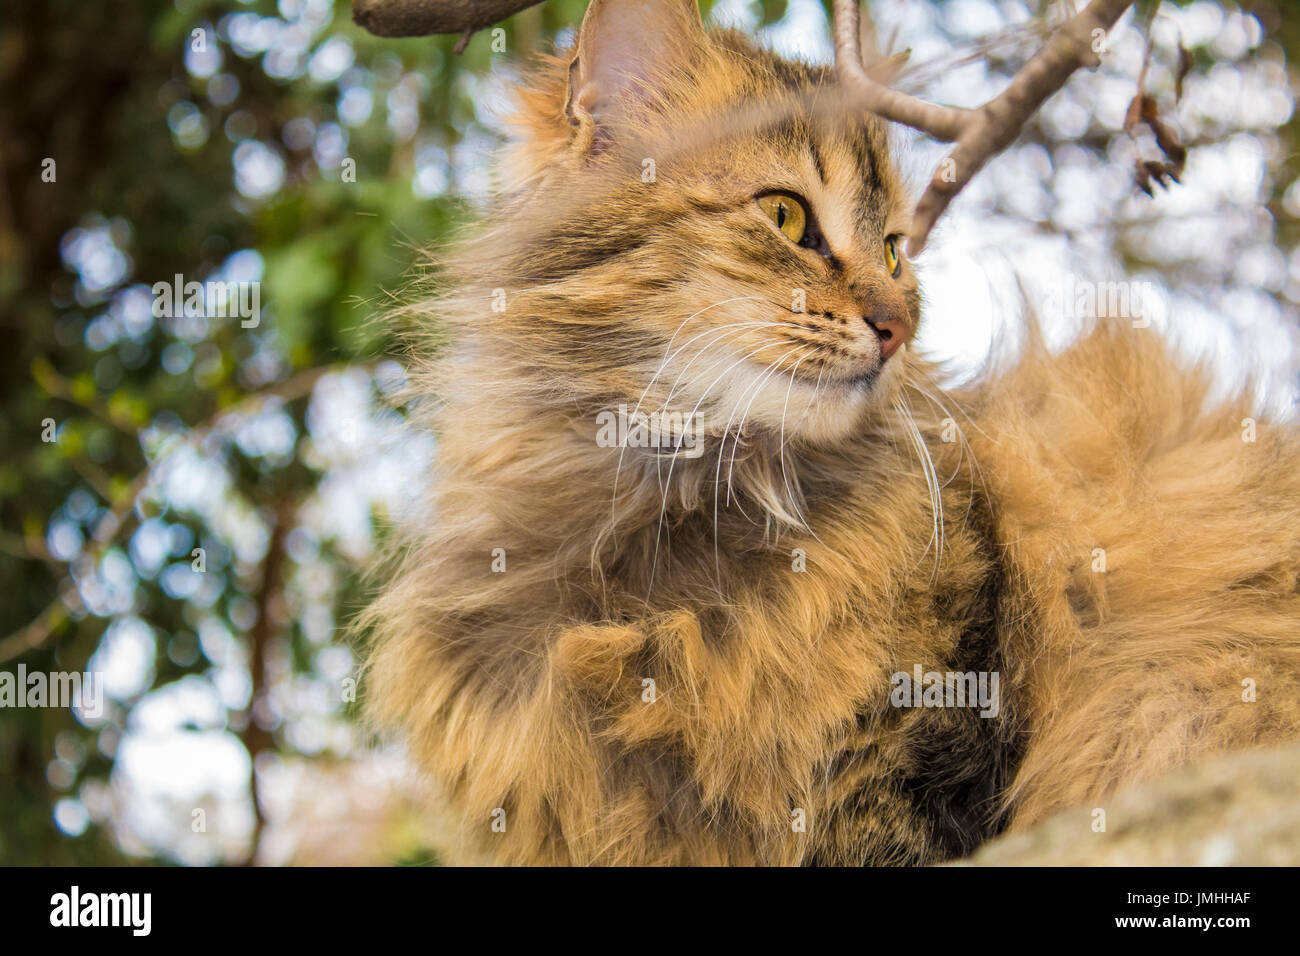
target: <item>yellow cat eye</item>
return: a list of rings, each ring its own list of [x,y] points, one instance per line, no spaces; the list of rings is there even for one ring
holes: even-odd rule
[[[901,258],[898,251],[897,244],[897,236],[891,236],[886,238],[885,243],[885,261],[892,277],[897,278],[901,270]]]
[[[805,236],[808,218],[803,204],[797,199],[785,194],[775,193],[758,197],[757,202],[760,207],[787,238],[796,243],[800,243]]]

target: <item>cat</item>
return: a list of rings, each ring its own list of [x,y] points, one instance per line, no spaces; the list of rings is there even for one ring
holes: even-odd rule
[[[1177,360],[1155,331],[1102,320],[1058,355],[1031,332],[1015,362],[948,391],[914,346],[922,299],[902,242],[911,209],[883,121],[845,109],[827,69],[785,60],[732,31],[705,29],[693,0],[593,0],[570,52],[545,59],[521,86],[498,191],[481,227],[444,260],[438,295],[414,304],[409,388],[437,440],[428,523],[404,540],[395,570],[361,620],[371,638],[363,688],[375,725],[398,733],[435,787],[445,862],[526,864],[926,864],[963,857],[990,838],[1205,756],[1291,738],[1300,730],[1300,437],[1294,425],[1255,414],[1245,398],[1209,403],[1210,375]],[[951,699],[956,684],[981,700]]]

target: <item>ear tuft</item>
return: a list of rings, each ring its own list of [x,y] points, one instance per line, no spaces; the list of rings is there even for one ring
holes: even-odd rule
[[[686,63],[706,39],[696,0],[592,0],[584,16],[573,60],[570,64],[565,112],[573,125],[599,127],[607,134],[609,125],[628,102],[652,100],[659,91],[663,78]]]

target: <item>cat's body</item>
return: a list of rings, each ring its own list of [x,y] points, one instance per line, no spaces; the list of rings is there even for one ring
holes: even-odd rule
[[[879,329],[915,330],[918,303],[909,268],[882,271],[873,257],[903,201],[875,122],[819,118],[739,123],[722,149],[697,141],[698,120],[734,101],[804,105],[824,76],[752,50],[730,33],[707,39],[681,5],[629,3],[632,38],[678,33],[642,78],[653,92],[632,105],[609,94],[631,67],[600,77],[601,42],[618,49],[619,29],[589,12],[574,69],[558,61],[525,96],[524,140],[508,162],[514,185],[488,231],[462,254],[456,291],[437,305],[449,339],[414,385],[439,396],[433,534],[410,543],[400,571],[368,614],[376,635],[366,686],[371,713],[404,731],[413,755],[438,786],[452,861],[567,863],[918,863],[960,856],[993,834],[1207,754],[1300,734],[1300,438],[1293,427],[1261,420],[1243,441],[1244,402],[1206,410],[1206,379],[1177,365],[1153,331],[1107,324],[1059,356],[1031,344],[1014,370],[990,375],[959,393],[940,393],[929,367]],[[600,444],[598,417],[623,405],[648,411],[684,404],[704,421],[699,457]],[[920,672],[998,674],[996,706],[898,707],[896,675]],[[806,197],[826,236],[820,252],[784,244],[751,204],[766,185]],[[785,308],[792,287],[806,292],[807,314]],[[658,156],[653,182],[638,174]]]

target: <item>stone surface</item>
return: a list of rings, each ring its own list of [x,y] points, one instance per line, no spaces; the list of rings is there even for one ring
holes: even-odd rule
[[[957,865],[994,866],[1093,865],[1102,866],[1179,865],[1202,866],[1259,865],[1300,866],[1300,746],[1292,745],[1281,749],[1245,752],[1197,764],[1164,778],[1131,788],[1095,806],[1065,811],[1024,832],[1005,835]],[[1105,832],[1094,832],[1095,809],[1105,810]]]

